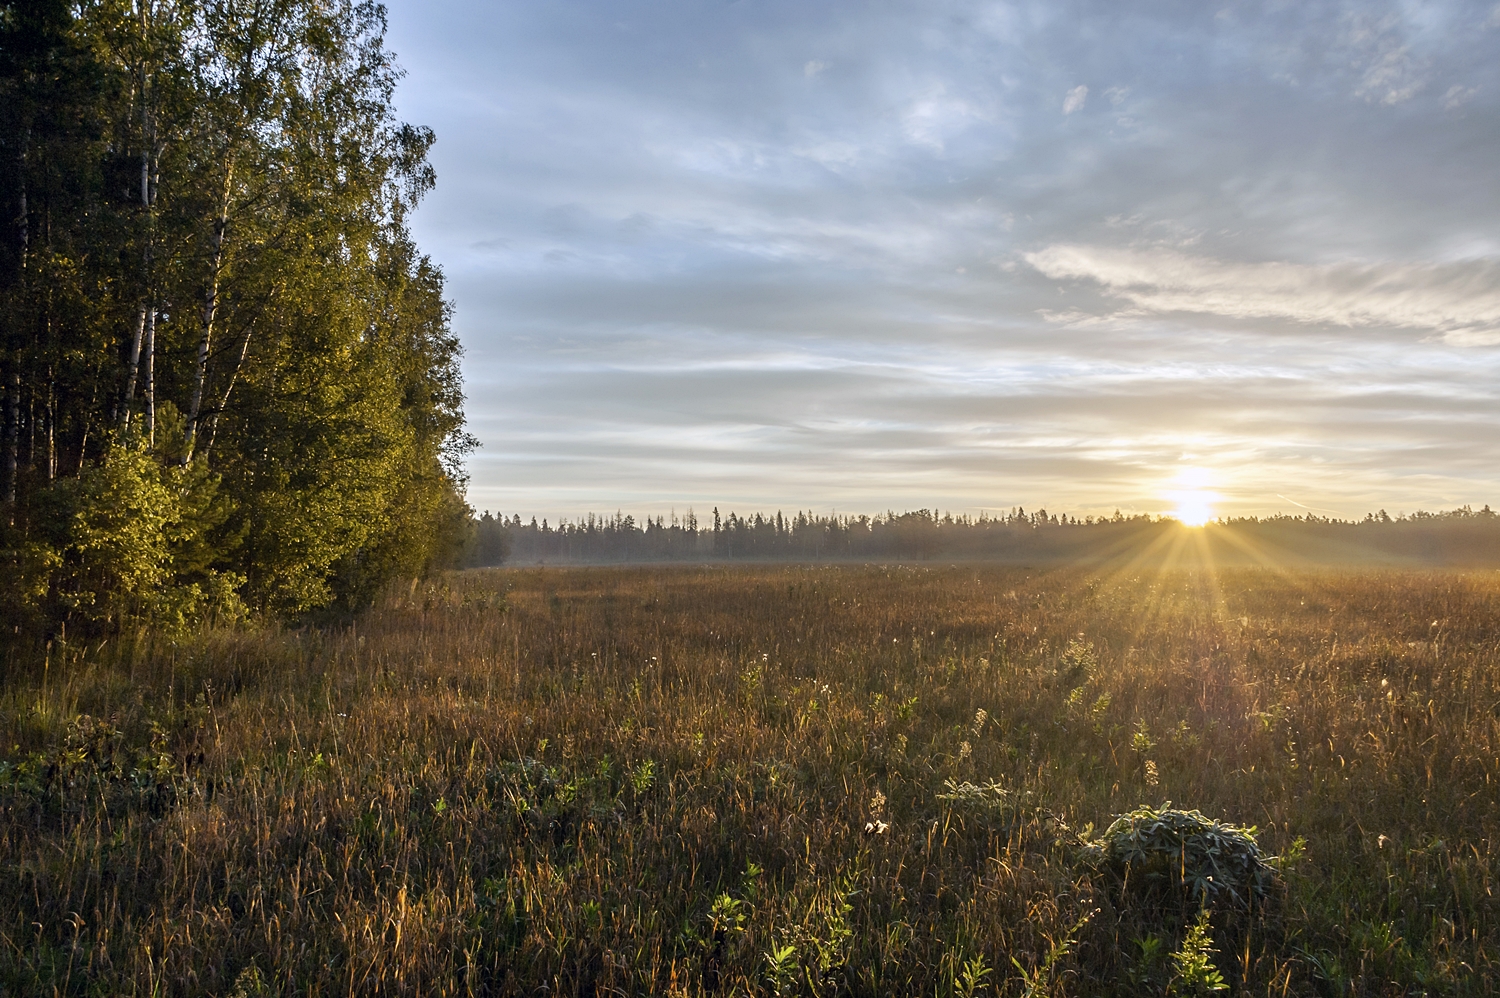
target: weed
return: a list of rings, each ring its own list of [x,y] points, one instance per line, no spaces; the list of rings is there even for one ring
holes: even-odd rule
[[[1228,984],[1214,965],[1212,957],[1216,951],[1213,947],[1209,930],[1209,910],[1204,908],[1187,932],[1179,949],[1171,955],[1174,972],[1169,988],[1169,994],[1175,996],[1203,996],[1228,989]]]
[[[965,961],[956,984],[956,993],[963,998],[974,998],[986,985],[986,980],[994,970],[986,963],[982,954],[978,954]]]

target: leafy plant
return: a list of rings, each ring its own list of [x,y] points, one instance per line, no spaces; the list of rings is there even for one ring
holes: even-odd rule
[[[982,783],[960,782],[950,779],[944,782],[944,791],[937,794],[936,799],[955,814],[959,814],[1001,833],[1020,831],[1051,837],[1067,833],[1067,825],[1059,815],[1047,808],[1037,805],[1031,791],[1014,791],[995,781]]]
[[[798,973],[797,950],[795,946],[790,943],[775,947],[763,954],[765,965],[765,975],[773,995],[781,998],[795,993]]]
[[[1216,951],[1212,946],[1208,908],[1203,908],[1187,932],[1179,949],[1171,955],[1174,972],[1169,988],[1169,994],[1176,996],[1192,996],[1196,998],[1228,989],[1228,984],[1214,965],[1212,957]]]
[[[965,961],[956,983],[956,992],[964,998],[973,998],[986,986],[985,982],[994,969],[989,967],[982,954],[977,954]]]
[[[630,772],[630,781],[632,788],[637,796],[643,795],[651,789],[656,779],[656,766],[653,760],[644,759]]]
[[[1118,890],[1137,903],[1159,904],[1170,899],[1209,905],[1227,903],[1240,909],[1270,901],[1278,883],[1276,872],[1257,846],[1254,827],[1241,827],[1212,820],[1197,812],[1171,808],[1170,802],[1159,809],[1144,805],[1116,818],[1103,833],[1082,846],[1085,860],[1111,877]]]
[[[1052,980],[1057,964],[1072,951],[1077,942],[1078,935],[1097,912],[1093,910],[1083,915],[1068,931],[1057,938],[1050,940],[1047,953],[1041,962],[1028,970],[1015,956],[1010,957],[1012,964],[1020,974],[1023,998],[1037,998],[1050,993]]]
[[[1161,936],[1154,934],[1147,934],[1134,941],[1137,950],[1136,959],[1129,973],[1130,981],[1138,986],[1147,984],[1153,980],[1164,955],[1164,941]]]
[[[746,919],[746,902],[734,898],[727,893],[721,893],[714,900],[707,917],[711,933],[716,939],[743,932]]]

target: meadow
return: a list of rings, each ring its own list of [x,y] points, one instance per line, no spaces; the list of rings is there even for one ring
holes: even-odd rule
[[[313,629],[229,628],[8,651],[0,711],[0,995],[1164,995],[1486,995],[1499,977],[1500,572],[1056,569],[915,565],[477,569],[396,588],[359,618]]]

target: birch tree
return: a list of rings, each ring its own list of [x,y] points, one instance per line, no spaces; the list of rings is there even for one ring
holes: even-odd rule
[[[405,218],[435,179],[426,159],[433,135],[395,119],[391,103],[399,72],[383,42],[384,10],[376,4],[333,0],[0,0],[0,198],[8,221],[0,257],[0,365],[5,521],[0,527],[0,584],[25,593],[31,617],[118,626],[130,614],[188,613],[202,594],[227,591],[268,613],[294,614],[329,603],[357,606],[394,574],[422,571],[467,521],[462,495],[462,392],[441,272],[411,244]],[[147,586],[173,596],[101,599],[110,586]],[[103,551],[140,565],[102,566]]]

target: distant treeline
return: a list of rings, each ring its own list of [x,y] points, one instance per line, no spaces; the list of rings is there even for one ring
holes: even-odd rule
[[[999,516],[955,516],[928,510],[870,516],[822,516],[809,512],[722,516],[715,507],[710,524],[700,523],[694,513],[642,519],[619,513],[556,523],[485,514],[473,523],[463,562],[469,566],[670,562],[775,561],[981,560],[1018,563],[1125,562],[1305,563],[1310,564],[1369,563],[1428,565],[1500,565],[1500,518],[1488,506],[1476,511],[1467,506],[1446,512],[1390,516],[1383,510],[1356,522],[1312,515],[1232,518],[1189,531],[1174,519],[1143,514],[1080,518],[1018,508]]]

